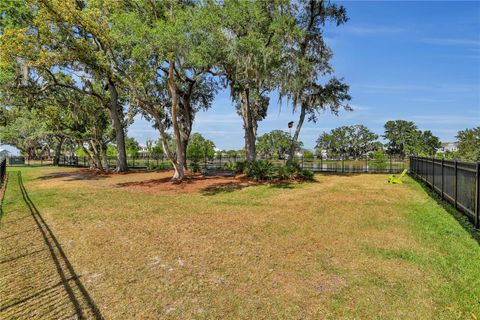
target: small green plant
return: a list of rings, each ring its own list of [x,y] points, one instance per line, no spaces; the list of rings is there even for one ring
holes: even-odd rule
[[[196,173],[200,172],[201,168],[199,162],[197,161],[192,161],[192,162],[190,166],[190,167],[192,171],[192,172]]]
[[[278,168],[277,173],[277,177],[281,180],[292,180],[294,177],[297,170],[295,167],[291,166],[282,166]]]
[[[233,171],[237,171],[237,167],[235,162],[232,162],[230,161],[224,164],[224,169]]]
[[[246,164],[244,161],[239,161],[235,163],[236,172],[239,173],[243,173],[245,172],[245,168]]]
[[[302,169],[298,171],[297,172],[297,178],[301,179],[302,180],[309,181],[313,181],[314,179],[314,172],[308,169]]]
[[[150,170],[154,170],[156,169],[156,165],[154,163],[150,163],[147,165],[147,169]]]
[[[246,164],[245,168],[245,172],[249,177],[253,178],[258,181],[264,180],[268,180],[272,178],[274,174],[274,166],[272,162],[265,160],[255,160],[251,162]]]
[[[371,162],[373,163],[373,167],[377,170],[382,171],[380,170],[385,170],[387,167],[387,157],[384,151],[382,150],[378,150],[373,153],[373,159]]]
[[[305,151],[303,154],[303,159],[308,160],[313,160],[314,158],[314,153],[310,151]]]
[[[230,161],[224,165],[224,169],[228,170],[235,171],[235,173],[243,173],[245,168],[245,162],[241,161],[237,162],[235,162]]]
[[[172,169],[172,166],[170,162],[161,162],[157,164],[158,163],[152,162],[150,163],[149,163],[147,167],[149,171],[150,170],[156,170],[160,171],[164,170],[168,170]]]
[[[299,162],[297,161],[292,161],[291,165],[289,166],[295,171],[293,172],[298,172],[298,171],[302,170],[302,168]]]

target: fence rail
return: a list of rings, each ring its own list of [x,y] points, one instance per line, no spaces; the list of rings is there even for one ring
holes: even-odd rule
[[[365,156],[358,159],[336,158],[326,158],[317,156],[309,157],[304,157],[300,155],[294,159],[302,168],[309,169],[315,172],[348,173],[399,173],[408,167],[408,160],[393,156],[380,160]],[[144,155],[142,156],[131,156],[127,157],[127,163],[129,168],[134,169],[157,169],[155,168],[165,169],[172,168],[169,160],[164,156],[154,156]],[[234,163],[245,161],[245,157],[239,154],[235,155],[219,154],[214,155],[197,159],[196,164],[200,169],[209,168],[223,168],[230,163]],[[42,158],[34,160],[22,157],[11,157],[8,164],[12,166],[18,165],[25,166],[38,166],[53,165],[53,158]],[[61,156],[58,165],[72,167],[89,167],[90,163],[86,157],[68,156]],[[285,165],[287,159],[270,157],[259,156],[258,159],[267,160],[271,161],[277,166]],[[108,164],[111,169],[116,167],[116,157],[108,157]],[[187,167],[191,168],[193,164],[192,159],[187,159]]]
[[[1,190],[1,186],[2,187],[6,177],[6,158],[4,158],[4,159],[0,161],[0,188]]]
[[[480,228],[479,206],[480,196],[480,162],[466,162],[443,160],[444,159],[410,157],[410,173],[423,181],[441,196],[442,200],[445,200],[452,204],[455,208],[464,213],[475,226],[476,228]]]

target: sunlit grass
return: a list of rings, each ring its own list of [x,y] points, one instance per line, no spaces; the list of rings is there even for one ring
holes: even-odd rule
[[[387,185],[387,175],[316,175],[317,182],[285,185],[220,184],[214,188],[200,188],[187,192],[155,192],[162,187],[154,185],[132,188],[130,183],[161,178],[162,173],[139,173],[109,176],[86,180],[73,169],[37,168],[22,168],[22,176],[30,197],[54,233],[85,287],[106,319],[142,318],[259,319],[379,318],[384,319],[473,319],[480,314],[480,251],[478,243],[414,181],[407,177],[404,185]],[[12,178],[6,194],[0,232],[2,237],[32,229],[31,245],[43,249],[41,241]],[[33,269],[42,270],[37,276],[38,285],[59,278],[47,254],[43,259],[24,258],[18,266],[28,265]],[[28,274],[19,273],[17,278],[9,278],[9,298],[28,291]],[[1,240],[2,258],[16,255],[14,243]],[[64,293],[60,292],[55,296],[68,307],[70,303]],[[0,316],[19,312],[19,306],[0,312]],[[52,177],[57,171],[74,173]],[[10,263],[4,263],[0,271],[8,269]]]

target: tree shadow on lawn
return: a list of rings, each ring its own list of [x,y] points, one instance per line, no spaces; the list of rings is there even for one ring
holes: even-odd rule
[[[294,189],[297,184],[302,183],[318,183],[318,181],[274,181],[256,181],[250,180],[245,177],[240,181],[225,183],[214,184],[210,186],[206,187],[202,189],[202,194],[210,196],[220,194],[229,193],[249,187],[253,186],[266,185],[272,188],[281,189]]]
[[[21,173],[17,171],[17,181],[25,206],[24,214],[32,219],[24,223],[33,228],[28,230],[32,234],[28,236],[18,236],[16,241],[4,241],[3,251],[10,252],[6,255],[2,255],[0,265],[4,279],[9,279],[1,289],[2,295],[0,302],[0,318],[30,318],[35,317],[49,319],[61,318],[90,319],[103,319],[103,316],[84,286],[50,227],[44,219],[29,196],[22,180]],[[11,250],[6,250],[9,246]]]
[[[207,177],[197,174],[192,174],[185,177],[183,181],[179,182],[175,181],[171,181],[171,175],[165,177],[139,181],[133,181],[123,182],[115,184],[115,187],[120,188],[129,188],[133,190],[147,190],[150,192],[167,192],[171,193],[192,192],[214,189],[216,185],[221,185],[226,187],[224,188],[239,189],[236,185],[240,182],[239,178],[227,177]]]
[[[441,199],[441,196],[432,190],[432,188],[422,181],[415,179],[412,176],[412,179],[419,183],[422,188],[431,198],[435,200],[437,204],[441,206],[446,211],[457,221],[464,230],[468,232],[473,239],[480,245],[480,229],[476,229],[474,225],[470,221],[466,215],[462,213],[458,210],[452,205],[446,201]]]
[[[97,180],[109,178],[109,174],[105,173],[105,174],[87,170],[81,170],[69,172],[54,172],[35,178],[38,180],[46,180],[59,179],[68,178],[63,181],[68,181]]]
[[[243,175],[238,175],[235,177],[211,176],[205,176],[198,174],[189,174],[180,182],[171,181],[171,175],[147,180],[120,182],[113,185],[117,188],[128,188],[132,190],[153,192],[156,193],[164,193],[162,192],[173,193],[198,192],[209,196],[218,194],[229,193],[253,186],[264,185],[279,189],[293,189],[299,181],[280,181],[276,180],[264,181],[255,181]]]
[[[231,193],[232,192],[244,189],[244,188],[260,184],[258,183],[246,181],[235,181],[233,182],[221,183],[213,184],[209,186],[202,188],[201,191],[204,195],[211,196],[219,194]]]

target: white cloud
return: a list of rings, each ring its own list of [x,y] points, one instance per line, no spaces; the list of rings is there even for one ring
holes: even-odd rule
[[[458,45],[475,46],[480,46],[480,39],[472,39],[450,38],[422,38],[418,40],[424,43],[436,45],[445,45],[449,46],[453,45],[454,46]]]
[[[402,33],[406,30],[403,28],[396,27],[376,26],[372,27],[366,26],[346,26],[341,30],[343,31],[351,34],[364,36],[367,35],[380,35],[395,34]]]

